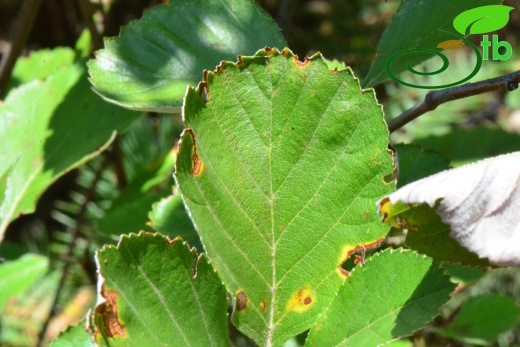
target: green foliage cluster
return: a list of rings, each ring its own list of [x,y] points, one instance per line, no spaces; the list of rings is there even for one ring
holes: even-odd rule
[[[424,97],[425,93],[388,81],[385,63],[397,51],[433,46],[449,37],[455,15],[478,6],[502,4],[500,0],[440,1],[432,8],[419,1],[403,1],[381,39],[370,68],[361,82],[345,64],[316,53],[301,60],[289,49],[294,32],[283,36],[273,18],[252,0],[178,0],[155,6],[123,28],[118,37],[105,38],[105,47],[91,56],[91,36],[86,30],[74,48],[35,51],[17,61],[0,108],[0,257],[0,345],[103,346],[426,346],[475,344],[509,346],[520,342],[520,333],[513,332],[520,319],[520,274],[515,269],[501,270],[463,247],[449,236],[450,229],[430,206],[393,206],[384,224],[376,204],[400,187],[456,165],[520,149],[519,137],[507,120],[499,119],[490,127],[483,126],[482,105],[497,102],[493,96],[453,102],[390,135],[386,122]],[[393,66],[395,74],[405,71],[408,63],[429,70],[433,64],[423,52]],[[493,77],[513,69],[514,63],[494,64],[485,64],[477,78]],[[361,6],[367,17],[379,15],[383,6],[318,2],[314,6]],[[474,68],[462,52],[453,53],[454,69],[466,73]],[[40,214],[46,201],[53,201],[45,209],[54,223],[47,227],[22,215]],[[51,343],[48,337],[61,320],[69,328]],[[485,284],[496,280],[517,284],[498,291]],[[434,75],[429,80],[432,85],[447,85],[450,76]],[[517,107],[513,101],[505,99],[503,110]],[[373,89],[361,89],[378,85],[379,102]],[[389,225],[409,229],[407,235]],[[65,185],[65,196],[54,190]],[[24,320],[27,309],[36,312]]]

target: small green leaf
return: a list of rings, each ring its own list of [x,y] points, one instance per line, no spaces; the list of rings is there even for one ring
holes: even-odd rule
[[[371,257],[362,265],[355,268],[327,310],[321,315],[309,334],[305,346],[364,346],[368,347],[381,345],[391,340],[410,335],[430,321],[438,314],[441,306],[448,301],[455,286],[444,273],[443,269],[433,264],[431,259],[419,255],[412,251],[395,251],[388,249]]]
[[[152,205],[152,209],[149,213],[150,226],[155,230],[172,237],[180,236],[192,246],[194,246],[201,251],[203,250],[199,237],[185,208],[180,195],[176,192],[173,194],[156,202]]]
[[[62,332],[57,339],[53,340],[50,344],[50,347],[94,347],[91,335],[87,331],[85,325],[85,321],[81,321],[77,326],[72,327],[68,327],[66,331]]]
[[[426,204],[415,204],[411,206],[400,202],[393,204],[389,201],[385,202],[384,199],[381,203],[381,212],[385,214],[383,221],[395,228],[408,229],[405,242],[406,246],[422,254],[429,256],[437,263],[457,263],[463,265],[485,267],[490,265],[488,259],[480,259],[476,254],[472,253],[460,245],[455,239],[450,236],[450,226],[442,222],[441,218],[437,214],[434,209]]]
[[[117,131],[123,131],[142,114],[122,109],[105,102],[90,90],[84,66],[72,65],[57,71],[43,82],[37,81],[25,85],[12,91],[0,106],[0,146],[0,222],[0,241],[9,222],[17,216],[34,211],[35,203],[44,190],[60,176],[102,152],[112,141]]]
[[[266,49],[251,57],[241,57],[238,64],[223,62],[216,71],[206,73],[205,80],[197,89],[189,88],[185,100],[183,114],[187,129],[183,134],[177,158],[175,175],[182,195],[209,257],[236,301],[233,321],[239,329],[261,345],[280,345],[290,338],[308,329],[330,301],[346,277],[340,266],[358,247],[378,245],[389,229],[380,222],[374,207],[378,197],[394,189],[394,185],[385,183],[382,178],[393,171],[392,159],[388,148],[388,131],[372,90],[362,92],[350,69],[331,71],[319,53],[302,63],[287,49],[282,51]]]
[[[468,343],[488,346],[497,340],[498,335],[503,333],[514,327],[520,318],[520,309],[513,299],[495,294],[486,295],[471,298],[464,302],[453,320],[447,328],[437,330],[442,335],[458,339]]]
[[[7,302],[12,299],[21,295],[32,285],[48,271],[48,264],[49,262],[47,258],[39,255],[28,253],[17,259],[0,264],[0,312],[3,310]]]
[[[149,221],[148,217],[148,213],[152,204],[162,198],[167,196],[171,191],[170,187],[173,182],[172,175],[175,157],[172,151],[161,160],[154,163],[142,169],[122,191],[118,198],[114,200],[112,205],[107,211],[105,215],[97,223],[100,230],[106,234],[115,234],[117,235],[129,233],[135,230],[153,231],[146,225]]]
[[[444,0],[436,0],[434,6],[429,6],[421,1],[406,0],[401,2],[400,7],[394,15],[390,24],[379,42],[376,54],[369,71],[362,84],[364,88],[376,85],[389,79],[386,69],[386,62],[395,54],[407,50],[420,49],[440,50],[436,48],[439,43],[457,38],[450,33],[457,33],[453,28],[453,21],[461,12],[483,5],[499,5],[503,0],[466,0],[462,1]],[[392,65],[392,71],[396,75],[406,70],[408,65],[412,67],[435,56],[431,53],[419,52],[411,52],[397,59]]]
[[[273,19],[251,0],[224,0],[218,1],[196,0],[180,0],[156,7],[146,12],[140,20],[132,22],[123,28],[119,37],[105,39],[105,49],[97,52],[95,60],[90,61],[89,70],[95,90],[108,101],[127,108],[160,112],[174,112],[179,110],[187,85],[195,86],[201,78],[203,70],[212,69],[223,60],[235,59],[238,54],[252,54],[262,47],[268,46],[281,48],[286,45]]]
[[[134,234],[122,237],[117,247],[109,246],[97,252],[96,256],[100,275],[99,294],[102,299],[96,306],[94,317],[97,330],[95,334],[96,342],[103,346],[196,346],[229,346],[227,327],[227,310],[228,306],[225,289],[216,273],[208,262],[203,254],[197,257],[195,249],[190,250],[180,237],[172,241],[159,234],[142,233],[138,235]]]
[[[509,12],[514,9],[514,7],[499,5],[489,5],[487,6],[481,6],[463,12],[456,17],[453,22],[454,27],[461,35],[476,34],[484,34],[502,29],[509,22]]]

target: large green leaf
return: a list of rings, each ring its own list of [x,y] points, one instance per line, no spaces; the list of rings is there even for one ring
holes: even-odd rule
[[[248,0],[176,0],[147,11],[139,21],[134,21],[122,29],[120,37],[105,39],[105,49],[97,52],[96,59],[90,62],[89,69],[95,90],[107,100],[121,106],[133,109],[161,112],[174,112],[179,110],[187,85],[196,85],[200,79],[204,69],[212,69],[221,61],[227,59],[235,59],[238,54],[252,54],[264,46],[282,47],[286,45],[275,22],[255,2]]]
[[[459,35],[453,27],[453,21],[460,13],[479,6],[500,4],[503,0],[467,0],[463,1],[443,0],[436,0],[434,5],[425,0],[403,0],[399,8],[393,17],[389,27],[384,33],[379,43],[376,54],[369,71],[363,82],[363,87],[373,86],[390,78],[387,74],[386,67],[387,62],[393,55],[402,51],[417,49],[428,49],[438,51],[437,46],[444,41],[457,39],[452,33]],[[428,53],[416,51],[408,53],[404,56],[395,60],[392,66],[392,71],[396,75],[404,71],[408,65],[413,67],[421,62],[434,56],[432,53]],[[436,58],[441,64],[440,58]]]
[[[98,304],[95,310],[95,319],[97,330],[95,334],[96,342],[103,346],[229,346],[227,326],[227,311],[228,305],[225,289],[217,275],[203,254],[197,258],[195,249],[190,250],[180,237],[172,241],[159,234],[140,233],[122,237],[117,247],[107,246],[97,253],[97,259],[100,276],[100,294],[103,301]]]
[[[439,313],[440,306],[448,301],[455,286],[445,274],[443,269],[433,264],[431,259],[421,256],[411,251],[393,251],[388,249],[367,260],[365,264],[355,269],[330,306],[320,317],[310,332],[305,346],[353,346],[374,347],[398,338],[409,335],[423,326]]]
[[[72,65],[56,72],[44,82],[33,82],[12,91],[0,107],[0,147],[0,213],[0,241],[9,222],[20,214],[29,213],[34,210],[36,200],[51,183],[66,172],[95,156],[108,146],[117,131],[123,131],[141,114],[123,109],[105,102],[91,91],[83,66]]]
[[[388,135],[381,110],[371,90],[363,93],[350,70],[330,71],[319,54],[301,63],[287,48],[282,52],[266,49],[251,57],[241,57],[238,64],[223,62],[215,72],[206,72],[205,81],[196,89],[188,88],[183,112],[187,130],[183,133],[176,164],[176,177],[180,191],[193,219],[209,257],[235,299],[234,324],[261,345],[278,346],[289,338],[309,328],[321,311],[328,305],[345,278],[340,266],[356,248],[380,243],[388,230],[380,222],[374,207],[377,198],[388,191],[393,191],[394,184],[384,184],[383,177],[393,171],[391,155],[387,149]]]

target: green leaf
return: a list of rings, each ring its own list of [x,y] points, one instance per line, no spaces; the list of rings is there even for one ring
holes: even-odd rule
[[[160,200],[152,205],[152,209],[149,213],[150,226],[155,230],[172,237],[180,236],[192,246],[194,246],[201,251],[203,250],[199,237],[195,230],[192,222],[185,208],[180,195],[174,191],[174,194]]]
[[[442,335],[458,339],[468,343],[488,346],[496,340],[499,334],[503,333],[514,327],[519,320],[520,316],[520,309],[511,298],[493,294],[471,298],[464,302],[454,319],[447,328],[437,330]]]
[[[118,235],[136,230],[153,231],[146,225],[149,221],[148,214],[153,203],[166,196],[172,191],[169,187],[173,184],[172,173],[174,165],[175,155],[171,152],[161,160],[145,168],[124,188],[119,196],[108,210],[105,216],[98,221],[98,226],[101,231],[106,234],[114,234]],[[168,188],[164,189],[165,182]],[[163,185],[163,189],[160,189],[160,185]]]
[[[408,205],[400,202],[393,204],[385,198],[381,203],[381,210],[384,214],[383,222],[387,223],[395,228],[402,228],[408,230],[405,243],[407,247],[433,258],[436,263],[457,263],[463,265],[485,267],[491,265],[487,259],[482,259],[459,244],[455,239],[450,236],[450,226],[444,223],[432,207],[427,204],[418,204]]]
[[[457,33],[453,27],[453,21],[461,12],[483,5],[499,5],[503,0],[467,0],[463,1],[443,0],[436,0],[435,6],[428,6],[422,1],[405,0],[401,2],[400,7],[394,15],[390,24],[380,40],[375,57],[369,71],[362,84],[364,88],[376,85],[389,79],[386,70],[386,63],[396,53],[407,50],[418,49],[428,49],[440,51],[436,48],[439,43],[457,38],[452,33]],[[404,71],[408,65],[415,66],[421,62],[435,56],[431,53],[417,52],[408,54],[394,61],[392,65],[392,71],[396,75]]]
[[[252,54],[262,47],[268,46],[281,48],[286,45],[275,22],[255,2],[248,0],[224,0],[218,1],[196,0],[181,0],[158,6],[146,12],[139,21],[134,21],[122,29],[120,37],[105,39],[105,49],[97,52],[96,60],[89,63],[89,69],[95,90],[107,100],[121,106],[133,109],[161,112],[174,112],[179,110],[187,85],[196,85],[200,79],[204,69],[212,69],[223,60],[235,59],[238,54]]]
[[[277,346],[310,327],[318,315],[329,304],[345,277],[340,265],[359,247],[379,244],[388,230],[380,221],[374,208],[377,198],[394,189],[394,184],[384,184],[383,177],[393,171],[391,155],[388,149],[388,132],[372,90],[362,93],[350,69],[331,72],[319,53],[300,63],[287,48],[282,52],[267,49],[259,51],[254,57],[241,57],[238,64],[223,62],[216,71],[207,73],[205,80],[197,89],[188,88],[183,113],[187,129],[183,134],[176,164],[176,177],[180,191],[196,226],[208,255],[227,287],[236,298],[233,321],[239,329],[260,345]]]
[[[455,286],[444,273],[443,269],[433,264],[431,259],[421,256],[411,251],[395,251],[388,249],[371,257],[361,266],[356,267],[327,310],[321,315],[309,334],[305,346],[376,346],[411,334],[422,327],[439,313],[440,306],[448,301]]]
[[[49,49],[34,51],[27,57],[21,57],[17,60],[8,85],[7,90],[14,88],[26,83],[37,80],[43,80],[47,78],[57,70],[63,67],[70,66],[74,61],[75,51],[67,47],[59,47],[51,50]]]
[[[39,255],[28,253],[17,259],[0,264],[0,312],[3,310],[7,302],[12,299],[21,295],[32,285],[48,271],[48,258]]]
[[[83,321],[76,326],[72,327],[68,327],[66,331],[61,333],[58,338],[54,340],[50,343],[50,347],[92,347],[94,346],[91,335],[86,331],[85,322]]]
[[[96,307],[94,317],[97,330],[95,334],[96,342],[103,346],[179,346],[229,346],[227,327],[227,310],[228,304],[225,290],[219,278],[202,253],[198,258],[194,249],[189,250],[179,237],[172,241],[159,234],[140,233],[122,237],[117,247],[111,246],[105,247],[96,254],[100,276],[100,294],[103,300]]]
[[[403,144],[394,146],[397,152],[399,160],[399,174],[397,186],[399,188],[407,184],[436,173],[450,168],[449,160],[441,154],[431,150],[427,150],[417,145]]]
[[[453,264],[443,264],[442,267],[446,269],[446,273],[451,277],[451,281],[458,284],[459,286],[463,286],[465,287],[475,283],[479,280],[484,276],[484,271],[478,268],[467,267],[463,267],[459,265]]]
[[[484,127],[478,127],[474,129],[457,129],[452,131],[448,134],[440,136],[430,136],[425,138],[417,139],[416,142],[422,146],[439,152],[451,159],[453,166],[458,166],[479,160],[487,157],[496,156],[500,154],[506,154],[511,152],[520,151],[520,135],[517,133],[512,133],[499,129],[492,129]],[[478,142],[478,146],[474,145]]]
[[[33,82],[12,91],[0,107],[0,138],[4,139],[0,144],[0,183],[0,189],[0,212],[0,241],[9,222],[17,216],[34,211],[35,202],[45,189],[60,176],[95,156],[107,147],[115,136],[115,132],[125,130],[140,114],[122,109],[104,102],[90,90],[85,71],[82,66],[73,65],[59,70],[44,82]]]
[[[12,300],[8,300],[0,316],[0,340],[4,346],[37,346],[38,334],[47,318],[53,304],[53,297],[58,287],[61,274],[60,270],[46,273],[42,276],[25,291],[22,295],[18,296]],[[67,292],[66,288],[63,292]]]
[[[465,11],[457,16],[454,20],[453,23],[454,28],[462,35],[475,34],[483,34],[499,30],[506,26],[509,20],[509,12],[514,9],[514,7],[499,5],[489,5],[487,6],[482,6]]]

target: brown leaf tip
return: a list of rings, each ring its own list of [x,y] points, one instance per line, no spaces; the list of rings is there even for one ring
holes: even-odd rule
[[[248,298],[246,294],[242,291],[238,291],[236,295],[236,311],[238,312],[242,311],[246,309],[248,305]]]
[[[125,337],[126,333],[126,327],[119,321],[117,305],[118,295],[117,291],[113,290],[107,290],[104,285],[101,288],[101,294],[105,301],[100,304],[95,308],[95,312],[96,322],[99,322],[98,317],[102,318],[101,319],[103,332],[105,336],[109,338],[113,338],[117,335]]]

